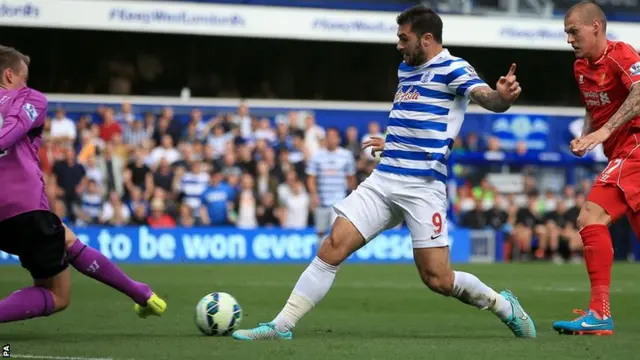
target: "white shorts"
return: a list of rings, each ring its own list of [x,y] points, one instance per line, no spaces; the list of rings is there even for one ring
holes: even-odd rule
[[[370,241],[383,231],[394,227],[404,220],[410,230],[413,244],[413,248],[428,248],[449,246],[446,218],[447,208],[446,185],[440,182],[374,171],[359,187],[345,199],[334,206],[336,213],[350,221],[363,236],[366,242]]]
[[[317,234],[326,234],[331,230],[332,225],[337,217],[336,213],[332,207],[319,207],[315,209],[314,218],[315,226]]]

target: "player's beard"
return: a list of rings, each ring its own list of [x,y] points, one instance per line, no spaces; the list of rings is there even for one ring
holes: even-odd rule
[[[406,60],[407,64],[414,67],[419,66],[425,63],[425,55],[421,48],[419,44],[417,44],[413,49],[405,51],[408,56],[408,60]]]

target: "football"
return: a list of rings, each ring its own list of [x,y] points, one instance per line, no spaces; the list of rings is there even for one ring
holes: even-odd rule
[[[242,318],[242,310],[236,299],[228,293],[220,292],[214,292],[203,297],[198,303],[196,307],[195,318],[195,323],[198,328],[204,335],[211,336],[226,336],[231,334],[240,325]]]

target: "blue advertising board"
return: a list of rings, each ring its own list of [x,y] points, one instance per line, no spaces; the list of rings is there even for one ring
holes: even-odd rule
[[[234,228],[198,228],[152,229],[145,227],[125,227],[121,228],[93,227],[73,229],[81,241],[90,246],[97,249],[108,258],[116,262],[137,264],[225,263],[306,263],[311,261],[316,254],[317,238],[313,229],[297,230],[268,229],[242,230]],[[411,240],[408,230],[390,230],[381,234],[367,245],[352,255],[347,262],[353,263],[411,263],[413,259]],[[449,233],[452,262],[460,263],[469,262],[471,248],[470,234],[468,230],[457,229]],[[13,256],[0,252],[0,264],[16,263],[17,259]]]

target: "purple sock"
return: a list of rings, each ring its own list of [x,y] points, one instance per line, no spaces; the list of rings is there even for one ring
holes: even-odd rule
[[[43,287],[29,287],[15,292],[4,299],[0,300],[0,323],[24,320],[36,317],[47,316],[53,313],[55,304],[52,293],[47,289]]]
[[[85,275],[112,287],[128,296],[135,302],[140,305],[146,306],[146,302],[151,296],[152,292],[148,285],[134,281],[128,277],[125,273],[98,251],[90,247],[85,245],[80,241],[76,239],[73,245],[67,251],[67,259],[73,267]]]

